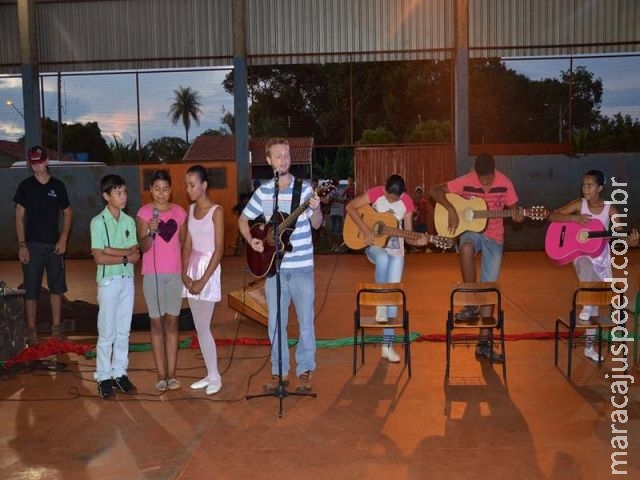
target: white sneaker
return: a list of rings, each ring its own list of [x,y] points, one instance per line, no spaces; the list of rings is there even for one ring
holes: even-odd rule
[[[582,322],[589,322],[591,317],[590,312],[583,308],[580,313],[578,319]]]
[[[222,388],[222,384],[220,380],[217,380],[219,381],[211,382],[206,388],[206,395],[212,395],[219,392]]]
[[[383,344],[381,350],[381,357],[388,360],[391,363],[400,363],[401,359],[399,355],[395,352],[392,345],[388,344]]]
[[[588,358],[595,362],[601,362],[605,359],[601,356],[599,356],[597,351],[592,347],[586,347],[584,350],[584,356]]]
[[[209,386],[210,382],[208,378],[204,378],[191,384],[190,388],[193,389],[201,389]]]
[[[377,306],[376,309],[376,314],[375,319],[377,323],[386,323],[388,322],[387,311],[387,307],[385,306]]]

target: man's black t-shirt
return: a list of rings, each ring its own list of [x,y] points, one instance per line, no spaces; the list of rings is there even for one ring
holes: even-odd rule
[[[25,240],[50,244],[56,244],[59,238],[59,211],[67,208],[70,204],[66,188],[63,182],[53,177],[44,185],[37,180],[34,175],[20,182],[13,200],[25,208]]]

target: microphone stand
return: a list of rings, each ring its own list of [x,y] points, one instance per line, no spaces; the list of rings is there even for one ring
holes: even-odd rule
[[[291,395],[296,396],[311,396],[316,398],[317,394],[313,392],[291,392],[287,391],[284,384],[282,366],[282,339],[281,316],[281,286],[280,267],[284,253],[281,249],[280,240],[280,235],[278,230],[279,212],[279,206],[278,202],[279,192],[279,173],[276,169],[274,172],[274,205],[271,220],[274,239],[275,259],[276,295],[277,300],[276,313],[276,332],[274,336],[277,342],[278,347],[278,387],[272,392],[246,396],[246,400],[262,397],[273,396],[279,398],[279,417],[283,417],[283,399],[287,396]]]

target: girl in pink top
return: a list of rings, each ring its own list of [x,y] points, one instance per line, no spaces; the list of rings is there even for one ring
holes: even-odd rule
[[[598,170],[590,170],[585,173],[582,180],[582,198],[575,199],[551,213],[549,220],[556,222],[575,222],[585,226],[593,219],[599,220],[607,231],[609,229],[611,217],[619,212],[614,205],[607,204],[603,197],[605,178],[603,173]],[[575,258],[573,263],[579,281],[601,281],[612,276],[610,248],[606,248],[599,256],[591,257],[586,255]],[[596,329],[586,329],[585,333],[587,338],[584,353],[586,357],[596,362],[603,360],[592,346]],[[585,305],[579,315],[579,320],[586,322],[590,320],[590,316],[598,316],[598,306]]]
[[[211,332],[211,324],[215,303],[221,301],[220,266],[224,248],[224,228],[223,209],[212,201],[207,194],[208,178],[205,168],[200,165],[194,165],[187,170],[186,177],[187,194],[194,203],[189,207],[188,228],[183,254],[183,268],[182,277],[184,285],[183,296],[187,297],[194,320],[200,346],[207,370],[207,376],[191,385],[192,389],[206,389],[206,395],[216,394],[222,387],[221,378],[218,370],[216,345]]]
[[[176,378],[176,369],[178,349],[178,320],[182,303],[181,258],[181,250],[186,234],[186,213],[183,208],[170,202],[171,188],[171,178],[166,170],[159,170],[153,173],[150,186],[152,202],[141,207],[136,216],[136,225],[139,244],[143,254],[142,266],[143,282],[143,291],[150,318],[152,352],[157,371],[157,380],[155,388],[160,391],[180,388],[180,383]]]

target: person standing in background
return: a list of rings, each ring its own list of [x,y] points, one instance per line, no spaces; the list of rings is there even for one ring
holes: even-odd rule
[[[152,202],[140,208],[136,218],[136,225],[139,244],[143,254],[142,261],[143,291],[150,318],[152,352],[157,372],[157,381],[154,387],[159,391],[180,389],[180,383],[176,377],[176,368],[178,352],[179,316],[182,303],[182,262],[181,251],[186,235],[186,212],[182,207],[170,202],[171,192],[171,178],[167,170],[159,170],[152,173],[150,188]]]
[[[28,344],[32,346],[38,343],[36,319],[37,307],[44,270],[46,269],[52,312],[52,336],[60,341],[65,339],[61,324],[62,298],[67,289],[64,261],[72,220],[72,212],[66,188],[63,182],[49,174],[47,152],[40,146],[34,146],[28,150],[27,161],[34,174],[20,183],[13,199],[16,204],[16,228],[18,243],[18,256],[22,265],[25,293],[25,309],[28,334]],[[62,232],[59,234],[59,214],[61,210],[63,214]]]

